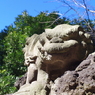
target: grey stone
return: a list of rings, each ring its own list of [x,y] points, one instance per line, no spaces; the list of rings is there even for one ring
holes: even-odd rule
[[[78,67],[77,67],[75,71],[66,71],[61,77],[56,79],[52,85],[51,87],[51,91],[50,95],[62,95],[60,94],[65,95],[95,95],[95,61],[92,59],[95,58],[95,53],[93,53],[89,55],[86,60],[82,61]]]

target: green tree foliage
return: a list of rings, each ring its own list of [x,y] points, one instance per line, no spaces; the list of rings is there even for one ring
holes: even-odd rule
[[[5,66],[6,69],[13,75],[18,76],[24,73],[22,72],[25,72],[25,68],[23,64],[24,61],[22,60],[24,59],[23,56],[22,47],[23,49],[24,45],[23,43],[25,43],[25,38],[28,36],[25,34],[23,34],[20,32],[17,33],[14,29],[14,31],[8,33],[8,34],[5,38],[4,43],[4,47],[6,51],[6,54],[4,58]]]
[[[15,81],[15,76],[11,75],[9,71],[8,73],[6,69],[1,69],[0,67],[0,95],[5,95],[7,93],[12,93],[17,90],[15,89],[17,88],[13,87],[13,85]]]
[[[4,56],[3,55],[5,54],[3,41],[4,37],[8,34],[5,32],[1,31],[0,36],[0,67],[3,63],[3,58]]]

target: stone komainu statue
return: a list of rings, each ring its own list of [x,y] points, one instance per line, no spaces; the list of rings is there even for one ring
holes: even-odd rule
[[[82,27],[81,27],[78,25],[73,25],[61,24],[52,29],[46,29],[43,33],[39,35],[35,34],[27,39],[26,44],[24,50],[23,48],[25,59],[25,65],[29,66],[28,67],[27,77],[26,84],[31,84],[31,88],[30,93],[33,93],[28,95],[47,95],[46,89],[46,85],[50,83],[50,81],[54,81],[54,80],[62,75],[67,70],[72,70],[76,68],[73,66],[77,66],[79,62],[80,62],[87,57],[89,53],[93,52],[93,47],[92,42],[90,38],[90,35],[86,33],[85,32]],[[14,95],[16,95],[15,93]]]

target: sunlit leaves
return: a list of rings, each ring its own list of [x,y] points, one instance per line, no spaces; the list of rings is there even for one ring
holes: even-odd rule
[[[2,69],[1,71],[0,69],[0,95],[5,95],[7,93],[13,93],[13,92],[17,90],[15,89],[17,88],[13,87],[13,85],[15,81],[15,77],[9,73],[6,69]]]

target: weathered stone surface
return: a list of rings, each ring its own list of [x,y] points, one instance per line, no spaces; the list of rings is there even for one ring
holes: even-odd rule
[[[36,81],[35,81],[31,83],[30,91],[30,95],[47,95],[48,94],[47,85],[46,84],[44,85],[43,83]]]
[[[59,78],[56,79],[54,83],[53,85],[52,83],[51,90],[51,94],[49,95],[95,95],[95,53],[93,53],[89,55],[86,60],[82,61],[78,67],[77,67],[75,71],[69,71],[65,72],[65,74]]]
[[[61,95],[60,93],[62,92],[62,95],[74,95],[74,91],[78,93],[79,90],[80,93],[84,93],[82,89],[78,88],[80,89],[78,90],[73,90],[77,88],[79,84],[78,82],[80,78],[82,79],[80,75],[81,75],[80,71],[82,70],[81,65],[78,67],[78,64],[88,56],[88,54],[92,52],[93,50],[92,42],[90,38],[90,35],[84,32],[82,28],[78,25],[73,25],[73,26],[65,24],[61,24],[63,25],[59,25],[52,29],[46,29],[45,32],[39,35],[35,34],[27,39],[26,44],[24,50],[23,48],[25,59],[25,65],[29,66],[28,67],[26,83],[31,85],[26,86],[23,88],[21,88],[25,85],[21,86],[21,87],[17,93],[13,95],[25,95],[24,92],[27,95],[49,95],[50,92],[50,95]],[[86,64],[82,63],[84,66],[83,65],[84,70],[88,65],[89,67],[89,62],[88,62],[86,67],[85,65]],[[68,71],[69,70],[74,70],[77,66],[76,71]],[[54,83],[50,81],[54,81],[55,79],[55,83]],[[65,75],[64,72],[67,71]],[[60,76],[62,76],[61,79]],[[79,94],[82,95],[84,94]],[[57,78],[59,79],[56,79]],[[32,89],[29,89],[30,88]]]
[[[30,95],[30,85],[32,84],[26,84],[22,86],[21,86],[19,90],[15,93],[12,95]]]
[[[91,38],[93,42],[93,43],[95,47],[95,32],[86,32],[91,35]]]
[[[26,83],[27,75],[27,73],[21,77],[15,82],[14,86],[18,89]]]
[[[60,94],[64,95],[75,95],[73,93],[75,92],[72,90],[76,89],[77,85],[78,85],[77,78],[79,76],[77,72],[73,71],[68,71],[66,72],[65,73],[65,74],[59,78],[57,78],[54,82],[54,84],[52,84],[51,89],[50,95],[62,95]],[[68,94],[66,94],[66,93],[67,93]]]

